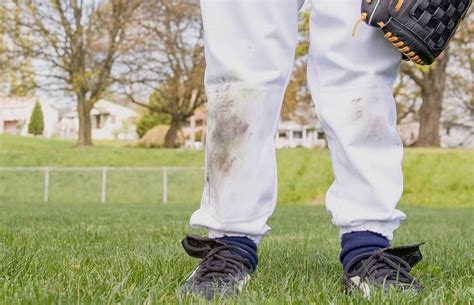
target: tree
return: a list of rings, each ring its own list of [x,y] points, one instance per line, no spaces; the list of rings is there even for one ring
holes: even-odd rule
[[[284,96],[281,113],[282,120],[294,120],[302,124],[307,123],[308,115],[312,113],[315,117],[311,95],[308,88],[306,79],[307,69],[306,62],[309,46],[309,26],[310,10],[305,10],[300,14],[299,33],[299,42],[296,48],[295,55],[295,64],[292,72],[292,76],[289,83]]]
[[[27,35],[23,35],[21,17],[22,19],[20,8],[18,4],[20,0],[4,0],[0,5],[0,66],[3,68],[0,80],[4,94],[14,96],[26,96],[31,94],[36,87],[35,76],[35,72],[32,63],[32,57],[29,48],[22,48],[18,45],[23,45],[27,46],[32,43]]]
[[[474,33],[474,28],[472,21],[474,18],[474,14],[471,12],[459,27],[457,33],[451,40],[449,46],[435,62],[430,66],[418,66],[411,63],[403,63],[401,69],[401,77],[408,76],[414,83],[416,87],[414,91],[418,91],[421,98],[421,105],[417,111],[415,111],[415,103],[413,103],[410,111],[416,112],[420,123],[419,136],[414,146],[425,147],[429,146],[436,147],[440,146],[440,129],[443,118],[443,110],[446,110],[446,106],[448,102],[455,102],[457,110],[455,116],[447,117],[446,114],[444,119],[448,121],[459,118],[463,112],[471,120],[474,110],[474,104],[472,96],[473,90],[472,81],[474,70],[472,54],[474,50],[474,45],[471,38]]]
[[[8,60],[6,56],[6,49],[7,51],[5,38],[6,34],[6,21],[7,23],[6,14],[7,16],[6,8],[2,5],[0,5],[0,68],[3,72],[4,73],[0,73],[0,89],[2,89],[0,92],[5,92],[4,87],[6,80],[6,74],[8,74]]]
[[[28,133],[36,136],[38,135],[42,135],[44,130],[44,122],[43,113],[41,105],[37,100],[33,109],[32,112],[28,126]]]
[[[474,56],[474,42],[472,38],[474,35],[474,13],[472,9],[461,25],[451,42],[451,59],[447,68],[447,81],[445,98],[443,102],[442,125],[448,129],[452,126],[457,126],[471,129],[471,133],[466,138],[459,141],[457,145],[461,146],[468,140],[474,136],[472,129],[474,125]]]
[[[403,64],[401,70],[413,80],[420,89],[422,103],[418,113],[420,124],[420,128],[418,138],[415,145],[420,147],[433,146],[440,146],[440,140],[439,133],[443,99],[445,91],[446,79],[446,68],[449,61],[449,50],[445,50],[443,54],[439,57],[435,63],[428,67],[422,67],[414,68],[407,64]]]
[[[164,146],[168,148],[176,147],[178,133],[186,119],[193,115],[196,110],[206,102],[203,85],[204,63],[203,32],[198,2],[192,1],[184,1],[164,0],[159,2],[151,1],[142,6],[140,12],[140,30],[147,39],[139,46],[139,50],[123,64],[127,67],[127,77],[123,82],[127,96],[136,104],[146,107],[152,112],[164,114],[170,117],[170,127],[166,135]],[[149,99],[149,103],[141,102],[135,93],[150,89],[153,93]]]
[[[143,1],[135,0],[90,1],[78,0],[25,0],[16,2],[16,6],[22,14],[20,22],[21,26],[21,31],[30,37],[32,43],[26,44],[21,41],[13,41],[20,47],[46,66],[44,74],[38,75],[46,80],[40,85],[47,90],[59,90],[71,95],[75,98],[79,119],[79,132],[77,142],[77,146],[87,146],[92,145],[91,131],[91,118],[90,113],[95,103],[104,95],[115,81],[114,69],[119,58],[133,48],[137,43],[130,35],[133,31],[134,14]]]

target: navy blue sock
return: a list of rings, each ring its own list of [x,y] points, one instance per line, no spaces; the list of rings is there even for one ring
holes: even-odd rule
[[[385,248],[390,246],[390,243],[388,239],[380,234],[369,231],[362,231],[358,232],[353,232],[347,233],[342,235],[341,242],[341,246],[340,261],[345,269],[345,266],[355,257],[362,254],[381,248]]]
[[[228,245],[238,246],[238,247],[243,250],[239,251],[234,251],[239,255],[249,260],[253,268],[253,271],[255,271],[258,264],[257,247],[256,243],[249,238],[244,236],[226,236],[222,238],[216,238]]]

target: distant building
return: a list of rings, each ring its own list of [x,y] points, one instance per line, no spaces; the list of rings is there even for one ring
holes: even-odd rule
[[[445,122],[441,125],[440,132],[440,146],[445,148],[452,147],[457,147],[474,148],[474,122],[467,122],[463,124],[449,122]],[[403,142],[404,146],[410,146],[414,144],[418,138],[420,123],[416,121],[401,122],[397,127],[399,135]]]
[[[41,105],[44,121],[44,127],[43,136],[48,137],[52,137],[55,132],[59,114],[58,110],[45,101],[38,100],[33,97],[0,97],[0,133],[15,134],[17,135],[28,136],[28,126],[34,105],[38,101]]]
[[[138,117],[138,113],[130,108],[123,106],[104,100],[100,100],[94,106],[91,112],[92,134],[92,139],[113,139],[132,140],[137,139],[134,122]],[[28,135],[28,125],[32,110],[37,100],[35,97],[0,97],[0,133],[7,133],[21,135],[25,136]],[[38,100],[41,104],[44,118],[44,129],[43,136],[49,138],[55,136],[63,138],[76,138],[79,130],[79,120],[77,111],[73,108],[67,109],[57,109],[47,102]]]
[[[182,130],[185,140],[183,145],[185,148],[198,149],[203,149],[204,147],[206,126],[206,113],[199,110],[194,113],[194,115],[188,118],[182,128]]]
[[[446,122],[442,124],[442,128],[440,134],[441,147],[459,147],[474,148],[474,121],[471,120],[463,124],[458,123]]]
[[[293,121],[280,121],[278,126],[278,130],[276,136],[276,149],[285,148],[289,148],[302,147],[307,148],[322,147],[326,147],[326,141],[325,136],[319,121],[315,121],[311,124],[303,125]]]
[[[318,121],[312,119],[310,124],[304,125],[289,120],[287,121],[279,121],[278,130],[275,141],[277,149],[286,148],[305,147],[303,148],[326,147],[326,141],[324,133]],[[185,124],[183,125],[182,130],[185,141],[183,145],[185,148],[198,149],[203,149],[204,147],[206,132],[206,115],[204,111],[197,110],[194,115],[187,119]]]
[[[93,139],[110,139],[133,140],[137,139],[136,128],[134,123],[138,116],[137,112],[127,107],[104,100],[99,100],[94,106],[91,112],[92,136]],[[79,126],[79,120],[77,111],[75,109],[72,109],[61,112],[59,116],[58,135],[63,138],[73,138],[77,137]]]
[[[419,129],[419,122],[415,121],[404,121],[406,122],[401,122],[397,127],[398,134],[401,139],[404,146],[409,146],[413,145],[416,141],[418,137]]]

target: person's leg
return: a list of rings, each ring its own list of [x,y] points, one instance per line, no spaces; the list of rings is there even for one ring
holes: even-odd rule
[[[351,37],[352,28],[359,15],[360,7],[360,0],[314,0],[311,21],[311,42],[308,66],[308,82],[314,98],[317,111],[328,140],[335,179],[326,196],[327,207],[333,218],[333,223],[340,228],[340,234],[358,231],[372,231],[391,239],[395,230],[406,216],[395,208],[402,194],[403,182],[401,163],[402,159],[402,144],[396,132],[396,110],[392,90],[392,86],[398,74],[401,56],[385,38],[380,30],[361,25],[358,29],[355,37]]]
[[[200,208],[191,216],[190,226],[208,229],[209,238],[187,236],[182,244],[190,255],[205,259],[184,285],[185,292],[214,297],[216,290],[220,294],[232,294],[239,291],[251,272],[255,270],[258,261],[256,244],[270,228],[265,224],[275,208],[277,197],[277,174],[274,141],[283,97],[290,75],[297,38],[299,0],[253,1],[230,0],[201,0],[201,6],[205,36],[205,51],[206,63],[205,84],[208,101],[207,110],[206,155],[205,163],[206,180]],[[226,266],[221,270],[214,265]]]
[[[392,91],[393,84],[398,74],[401,57],[399,53],[383,36],[382,31],[362,25],[358,29],[355,37],[350,37],[354,24],[360,14],[360,0],[313,0],[313,4],[310,28],[311,42],[308,66],[308,81],[320,120],[327,137],[335,180],[326,194],[326,204],[335,225],[339,227],[342,247],[340,259],[345,267],[356,257],[388,246],[401,221],[406,218],[405,214],[395,208],[403,191],[402,161],[403,147],[396,130],[396,109]]]
[[[257,242],[270,228],[265,223],[274,210],[277,197],[277,175],[274,143],[283,95],[288,82],[293,62],[295,45],[297,40],[297,13],[299,8],[297,0],[257,1],[225,0],[214,1],[202,0],[201,5],[205,34],[205,46],[206,64],[205,83],[208,100],[207,111],[206,158],[206,181],[200,208],[191,217],[190,224],[194,227],[208,228],[210,237],[220,237],[232,235],[245,235]]]

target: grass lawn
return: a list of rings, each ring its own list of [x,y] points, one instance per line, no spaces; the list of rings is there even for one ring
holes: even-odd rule
[[[195,205],[172,204],[166,205],[145,203],[129,204],[65,203],[22,203],[1,201],[0,209],[0,304],[154,304],[201,303],[199,299],[181,299],[176,293],[177,289],[198,261],[187,256],[181,248],[180,241],[188,229],[187,220]],[[259,250],[261,264],[240,300],[226,300],[225,304],[241,303],[246,304],[362,304],[367,303],[358,295],[350,297],[341,292],[341,270],[337,257],[339,249],[336,229],[331,225],[329,216],[321,206],[279,206],[270,223],[274,231],[261,242]],[[395,244],[402,244],[423,241],[427,243],[421,248],[425,258],[414,270],[414,274],[425,287],[421,295],[415,297],[397,294],[375,295],[371,302],[375,304],[471,304],[474,297],[472,265],[473,227],[472,209],[428,208],[405,207],[409,217],[397,234]]]
[[[201,303],[200,299],[182,299],[175,292],[198,262],[186,256],[179,243],[189,229],[186,222],[199,201],[203,177],[200,169],[183,173],[169,172],[170,205],[161,204],[162,173],[110,172],[107,179],[107,204],[99,204],[101,172],[50,172],[49,203],[43,203],[43,172],[0,172],[0,304],[154,304]],[[341,292],[341,268],[338,262],[339,247],[337,233],[323,207],[324,194],[333,179],[328,150],[278,150],[279,178],[279,205],[269,224],[275,229],[259,246],[261,261],[257,272],[240,300],[231,300],[224,303],[267,304],[362,304],[367,302],[357,295],[349,297]],[[427,289],[417,297],[396,294],[376,295],[370,300],[374,304],[471,304],[474,297],[472,254],[473,242],[474,150],[407,149],[404,160],[405,190],[400,207],[410,216],[397,233],[395,245],[423,241],[427,244],[421,248],[426,258],[414,269],[414,274]],[[72,141],[42,139],[0,135],[0,166],[54,166],[58,167],[125,166],[135,167],[186,166],[203,167],[203,153],[199,151],[152,149],[128,147],[116,142],[100,142],[93,148],[74,148]]]
[[[98,142],[96,146],[91,148],[73,148],[74,142],[67,140],[29,138],[7,135],[0,135],[0,166],[56,166],[60,167],[77,166],[146,166],[150,167],[171,166],[191,166],[202,167],[204,159],[203,151],[152,149],[129,147],[117,142]],[[472,207],[474,203],[474,150],[438,149],[406,149],[404,161],[405,189],[400,204],[406,206],[455,207]],[[323,204],[325,193],[333,179],[328,150],[289,149],[278,151],[279,204]],[[109,202],[122,203],[159,202],[162,196],[161,192],[162,174],[158,172],[152,173],[136,173],[114,172],[107,177],[107,197]],[[78,173],[50,173],[51,184],[50,202],[64,202],[91,203],[100,201],[100,172]],[[0,172],[0,201],[38,202],[42,200],[43,172],[23,173]],[[197,203],[200,199],[203,182],[203,171],[195,170],[183,172],[170,172],[169,183],[170,202],[179,203]]]

